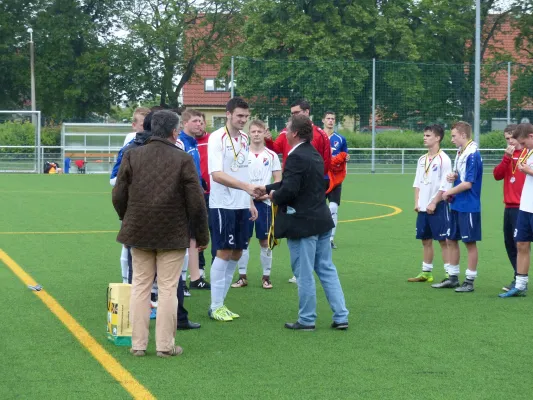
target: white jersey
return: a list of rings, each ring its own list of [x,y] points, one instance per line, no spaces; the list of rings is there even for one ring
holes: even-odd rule
[[[249,171],[250,183],[260,186],[265,186],[273,182],[272,181],[273,171],[281,171],[281,164],[277,155],[272,151],[264,147],[264,150],[257,154],[250,151],[248,157]],[[268,205],[272,203],[267,199],[262,201]]]
[[[136,132],[131,132],[126,135],[124,142],[123,147],[125,146],[134,139],[135,139],[136,136]]]
[[[419,188],[418,209],[422,212],[426,212],[428,206],[439,192],[440,191],[445,191],[451,188],[454,183],[447,182],[446,176],[452,172],[452,165],[449,156],[441,150],[430,162],[427,158],[427,154],[419,158],[413,187]]]
[[[246,209],[250,208],[251,197],[248,193],[242,190],[227,187],[218,183],[213,180],[212,175],[215,172],[220,171],[224,172],[233,178],[243,182],[249,183],[248,162],[248,154],[249,150],[248,135],[241,131],[237,138],[231,138],[224,127],[217,130],[210,135],[208,142],[208,167],[211,185],[209,204],[210,208],[237,209]]]
[[[533,176],[526,174],[525,182],[522,191],[519,209],[524,212],[533,213]],[[526,164],[531,168],[533,168],[533,154],[524,161],[525,165]],[[532,151],[529,149],[528,154]]]

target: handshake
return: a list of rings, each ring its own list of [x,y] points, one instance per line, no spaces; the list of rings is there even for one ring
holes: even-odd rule
[[[257,201],[269,199],[272,200],[272,195],[273,197],[274,190],[273,190],[269,193],[267,193],[266,188],[265,186],[257,186],[252,184],[248,184],[246,187],[246,192]]]

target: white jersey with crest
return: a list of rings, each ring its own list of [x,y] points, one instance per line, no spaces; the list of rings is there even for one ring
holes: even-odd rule
[[[247,134],[241,131],[239,136],[232,139],[224,126],[211,134],[208,141],[208,168],[210,176],[211,188],[209,202],[210,208],[236,209],[246,209],[250,208],[250,195],[245,191],[228,187],[220,184],[214,181],[212,175],[214,172],[221,171],[238,180],[244,182],[249,183],[248,161],[249,143]],[[234,162],[238,165],[237,171],[232,171],[231,167]]]
[[[426,212],[428,206],[439,192],[440,191],[445,191],[451,188],[454,183],[447,182],[446,176],[452,172],[452,167],[451,160],[447,154],[441,150],[431,161],[426,160],[427,154],[419,158],[417,165],[415,180],[413,186],[414,187],[419,189],[418,207],[420,212]],[[426,174],[426,168],[428,169]]]
[[[250,151],[248,156],[249,166],[249,172],[250,182],[255,185],[264,186],[272,183],[273,171],[281,171],[281,164],[278,156],[272,151],[266,148],[260,152],[257,154]],[[267,199],[262,201],[268,205],[272,203]]]

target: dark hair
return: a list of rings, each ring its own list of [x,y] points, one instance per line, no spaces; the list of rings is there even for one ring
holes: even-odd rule
[[[226,109],[227,112],[233,113],[236,108],[249,109],[249,106],[247,102],[240,97],[234,97],[227,102]]]
[[[291,104],[291,108],[294,107],[298,106],[303,110],[301,111],[310,110],[310,105],[308,101],[304,99],[301,99],[296,101]]]
[[[463,134],[465,134],[468,139],[470,139],[472,135],[472,129],[471,125],[467,122],[462,121],[458,121],[452,125],[452,130],[454,129],[458,131]]]
[[[335,112],[333,111],[327,111],[324,113],[324,117],[323,117],[324,119],[327,115],[331,115],[336,116]]]
[[[507,133],[511,134],[511,136],[516,129],[518,125],[516,124],[510,124],[506,126],[504,130],[504,134]]]
[[[519,123],[513,133],[513,138],[517,139],[520,138],[527,138],[528,135],[533,134],[533,125],[530,123],[521,123],[520,125]]]
[[[151,123],[154,112],[155,111],[152,111],[146,115],[143,122],[143,127],[144,131],[151,131]]]
[[[170,137],[174,129],[176,129],[179,123],[179,119],[178,115],[174,112],[167,110],[162,110],[154,113],[152,117],[152,136],[158,137],[166,139]]]
[[[293,133],[297,133],[297,136],[304,140],[308,142],[312,141],[313,137],[313,127],[311,119],[305,115],[299,114],[291,117],[289,120],[290,131]]]
[[[429,125],[424,128],[424,132],[428,131],[432,132],[435,136],[439,137],[439,143],[442,142],[442,141],[444,137],[444,130],[442,126],[438,124],[432,124],[434,125]]]

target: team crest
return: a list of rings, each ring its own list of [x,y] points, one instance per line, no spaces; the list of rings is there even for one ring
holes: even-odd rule
[[[269,161],[268,158],[265,157],[263,160],[263,164],[264,166],[268,166],[269,165]]]
[[[437,165],[433,165],[433,171],[437,171],[438,167]]]
[[[339,142],[338,141],[334,141],[334,146],[336,149],[339,145]]]

